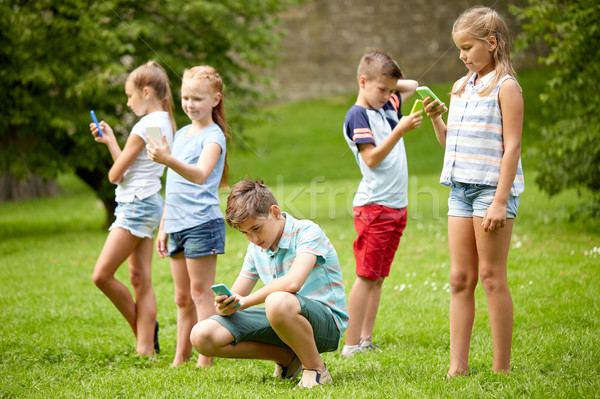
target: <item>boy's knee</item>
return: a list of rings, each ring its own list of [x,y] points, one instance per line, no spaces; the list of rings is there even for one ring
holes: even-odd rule
[[[267,317],[271,323],[279,319],[300,313],[300,305],[298,300],[295,295],[287,292],[275,292],[270,294],[269,294],[265,300],[265,309]]]
[[[208,356],[215,349],[213,333],[214,329],[211,323],[207,323],[207,321],[203,321],[196,324],[193,328],[190,334],[190,340],[193,346],[200,354]]]

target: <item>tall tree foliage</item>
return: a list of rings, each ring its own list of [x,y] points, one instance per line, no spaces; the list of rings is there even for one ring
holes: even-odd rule
[[[105,147],[95,143],[89,133],[89,110],[94,109],[99,117],[117,127],[123,141],[135,118],[125,105],[124,83],[128,72],[151,59],[159,62],[169,73],[174,94],[179,123],[185,123],[185,117],[177,106],[182,73],[185,68],[202,63],[212,64],[221,72],[226,85],[228,119],[239,135],[239,127],[253,115],[253,106],[262,93],[255,87],[264,87],[264,71],[273,66],[277,59],[277,44],[281,35],[277,15],[295,0],[200,0],[190,1],[166,0],[60,0],[0,0],[0,83],[2,116],[0,120],[0,173],[7,171],[22,176],[31,173],[51,177],[71,168],[95,190],[106,205],[110,217],[114,208],[114,189],[105,176],[112,161]]]
[[[597,0],[547,0],[543,1],[529,0],[529,6],[524,8],[512,7],[512,12],[523,21],[523,33],[519,35],[516,44],[517,50],[523,50],[535,43],[545,43],[549,49],[548,55],[539,60],[553,67],[553,78],[548,82],[546,90],[539,96],[544,105],[551,124],[543,130],[544,142],[542,146],[543,160],[540,164],[537,181],[544,190],[551,194],[555,194],[566,188],[571,187],[589,189],[594,195],[596,212],[600,217],[600,114],[597,109],[600,102],[600,4]]]

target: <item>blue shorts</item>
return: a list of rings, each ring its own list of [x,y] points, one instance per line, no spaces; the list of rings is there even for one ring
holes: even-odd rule
[[[197,226],[178,232],[169,234],[168,245],[169,256],[173,256],[183,251],[185,258],[197,258],[212,255],[223,254],[225,247],[225,226],[223,218],[215,219]]]
[[[290,348],[280,338],[271,326],[267,318],[264,306],[262,307],[251,307],[241,311],[236,312],[229,316],[224,316],[216,315],[209,318],[218,322],[230,332],[234,338],[234,345],[241,341],[255,341],[267,343],[283,347]],[[295,294],[301,306],[301,315],[307,319],[313,328],[313,333],[316,345],[319,353],[330,352],[337,350],[340,338],[340,332],[335,321],[334,317],[323,303]]]
[[[484,217],[487,210],[493,201],[496,191],[496,187],[485,185],[463,183],[452,181],[450,195],[448,201],[448,216],[467,217]],[[519,197],[510,195],[507,204],[507,219],[514,219],[517,215],[519,203]]]
[[[160,223],[162,215],[164,203],[160,194],[158,192],[140,201],[136,196],[132,202],[119,202],[114,212],[116,219],[109,229],[120,228],[127,230],[134,236],[142,238],[153,238],[154,234]]]

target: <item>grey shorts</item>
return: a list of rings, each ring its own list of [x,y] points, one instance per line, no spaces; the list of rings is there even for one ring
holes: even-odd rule
[[[288,348],[287,344],[282,341],[271,326],[267,318],[264,306],[262,307],[251,307],[228,316],[215,315],[210,318],[218,322],[230,332],[234,338],[234,345],[241,341],[255,341],[267,343]],[[337,350],[340,338],[340,332],[335,321],[334,317],[330,312],[326,305],[319,302],[296,294],[301,307],[301,313],[310,323],[312,327],[315,341],[319,353],[328,352]]]

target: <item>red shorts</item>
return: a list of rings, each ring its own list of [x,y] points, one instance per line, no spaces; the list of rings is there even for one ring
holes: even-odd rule
[[[354,254],[356,262],[356,275],[373,280],[386,277],[389,275],[391,265],[407,222],[407,208],[395,209],[376,204],[368,204],[364,206],[355,207],[353,211],[355,229],[358,235],[353,244]]]

